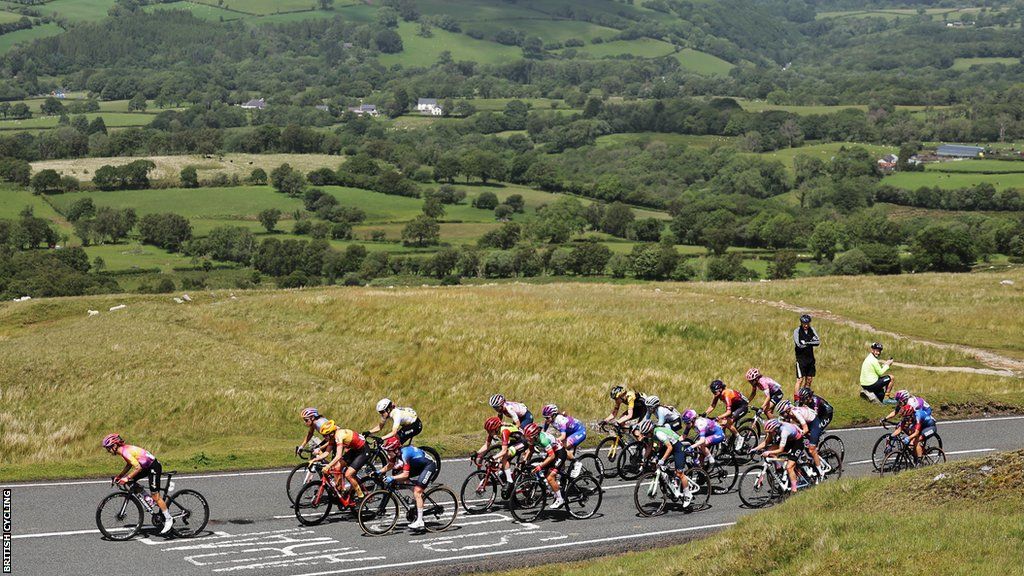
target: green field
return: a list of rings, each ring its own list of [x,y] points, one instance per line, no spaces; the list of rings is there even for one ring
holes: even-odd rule
[[[173,267],[181,267],[192,266],[191,259],[178,253],[171,253],[151,245],[144,245],[133,241],[117,244],[107,244],[90,246],[85,248],[91,262],[98,257],[103,259],[106,269],[110,271],[137,269],[160,268],[163,273],[169,273]]]
[[[16,22],[20,20],[24,16],[12,12],[0,11],[0,24],[6,24]]]
[[[956,58],[951,68],[953,70],[963,71],[969,69],[973,66],[984,66],[996,64],[1001,64],[1009,66],[1020,64],[1021,58],[989,57],[986,58]]]
[[[847,109],[867,110],[867,105],[794,105],[772,104],[762,100],[751,100],[740,98],[734,98],[744,110],[751,112],[778,111],[785,111],[799,115],[830,114]],[[895,109],[908,111],[917,116],[923,115],[930,111],[948,108],[943,106],[922,106],[898,105]]]
[[[479,31],[490,37],[503,30],[510,29],[520,30],[530,37],[540,37],[545,43],[556,42],[563,42],[571,38],[577,38],[589,43],[591,39],[599,37],[607,38],[617,34],[617,30],[582,21],[541,19],[537,15],[526,18],[516,18],[510,17],[491,20],[481,20],[469,22],[463,25],[464,31]]]
[[[283,12],[306,11],[316,6],[316,0],[225,0],[222,5],[225,8],[254,15],[261,15],[274,14]],[[214,0],[191,0],[196,3],[218,6],[218,2]]]
[[[115,4],[115,0],[53,0],[38,8],[42,13],[49,15],[54,13],[73,22],[90,21],[98,21],[107,17],[109,9]]]
[[[58,35],[64,31],[56,24],[52,23],[48,23],[28,29],[20,30],[0,35],[0,54],[5,53],[18,44],[38,39]]]
[[[412,23],[402,22],[398,28],[403,41],[404,50],[400,53],[382,55],[379,59],[385,65],[401,64],[405,66],[429,66],[437,62],[441,52],[449,51],[454,60],[470,60],[486,64],[495,64],[521,58],[522,52],[520,48],[472,38],[466,35],[448,32],[437,28],[433,28],[433,37],[425,38],[417,35],[418,26]]]
[[[564,404],[588,422],[607,413],[607,387],[620,381],[658,394],[680,407],[707,402],[706,383],[716,376],[735,383],[752,364],[780,380],[791,373],[793,312],[727,297],[719,284],[645,285],[567,284],[479,286],[437,289],[320,288],[297,291],[248,291],[229,301],[225,293],[202,293],[189,306],[174,305],[167,296],[109,295],[0,304],[0,334],[7,352],[0,359],[0,384],[5,391],[5,432],[0,438],[2,478],[102,472],[110,461],[94,445],[107,429],[120,429],[177,466],[191,467],[201,451],[203,468],[284,464],[300,430],[295,415],[300,406],[315,405],[328,414],[346,414],[347,424],[360,430],[371,424],[373,402],[384,393],[418,409],[429,421],[423,440],[449,453],[462,452],[475,440],[487,395],[497,390],[535,406],[544,401]],[[885,409],[868,405],[849,392],[867,345],[879,335],[819,318],[817,326],[829,343],[818,354],[820,391],[836,405],[836,425],[878,419]],[[1024,382],[1018,379],[960,373],[943,374],[900,368],[900,384],[925,393],[937,408],[957,401],[1014,403],[1024,400]],[[902,362],[927,366],[971,366],[972,359],[960,353],[903,341],[889,345]],[[929,275],[932,289],[952,294],[963,284],[963,275]],[[798,284],[810,293],[835,301],[832,284],[815,278]],[[1006,312],[982,298],[974,307],[979,318]],[[144,402],[158,419],[141,427],[135,407]],[[239,431],[230,424],[241,417],[259,420],[259,429]],[[188,391],[187,396],[159,394],[168,386]],[[927,304],[934,292],[921,290],[913,298]],[[123,303],[128,307],[118,313],[105,313],[108,307]],[[877,286],[877,278],[858,278],[862,286]],[[50,464],[75,460],[75,470]],[[99,317],[87,318],[86,309],[104,310]],[[110,379],[111,366],[117,366],[118,379]],[[57,383],[63,394],[46,393]],[[52,430],[60,434],[39,436],[39,430]],[[783,289],[791,282],[772,282]],[[996,282],[985,290],[1001,290]]]
[[[726,61],[713,55],[689,48],[684,48],[680,52],[676,53],[676,57],[683,68],[699,74],[708,75],[727,75],[731,69],[735,67],[732,63]]]
[[[932,170],[924,172],[902,172],[886,177],[883,182],[891,186],[913,190],[922,186],[937,187],[944,189],[953,189],[966,188],[982,183],[990,183],[999,190],[1011,188],[1024,188],[1024,173],[987,174],[940,172]]]
[[[229,21],[241,19],[247,17],[243,14],[223,9],[213,5],[204,4],[196,2],[185,1],[161,4],[151,4],[144,7],[145,10],[150,11],[164,9],[185,10],[199,18],[214,21]]]
[[[829,142],[831,143],[807,144],[800,147],[783,149],[758,154],[761,158],[779,160],[792,170],[795,157],[799,155],[805,155],[815,157],[827,162],[843,147],[852,147],[856,146],[865,148],[873,155],[880,157],[885,154],[898,152],[898,147],[858,143]]]
[[[596,140],[596,146],[601,147],[617,146],[629,142],[639,141],[644,143],[651,142],[664,142],[668,144],[682,144],[702,148],[709,148],[722,145],[734,145],[739,140],[735,137],[707,135],[692,135],[665,133],[621,133],[599,136]]]
[[[969,159],[967,160],[955,161],[936,163],[930,163],[925,166],[926,171],[937,172],[976,173],[1019,173],[1024,172],[1024,161],[1009,161],[982,159]]]
[[[101,117],[108,128],[146,126],[153,120],[153,114],[137,113],[90,113],[85,115],[90,122],[97,117]],[[32,118],[20,120],[0,120],[0,131],[7,130],[32,130],[51,129],[59,127],[59,116],[40,116],[36,109]]]
[[[627,54],[642,58],[655,58],[674,54],[674,46],[664,41],[645,38],[632,40],[620,40],[595,44],[590,44],[577,48],[572,48],[580,54],[585,54],[590,57],[597,58],[612,57]]]
[[[998,576],[1018,572],[1024,558],[1018,546],[1006,544],[1019,542],[1024,521],[1024,498],[1019,488],[1024,467],[1024,452],[1016,451],[917,470],[881,479],[874,477],[834,480],[802,493],[769,510],[742,517],[735,526],[689,543],[574,563],[554,564],[489,574],[493,576],[587,576],[598,574],[607,576],[704,574],[773,575],[838,573],[855,576],[894,574],[921,576],[932,574],[964,574]],[[893,551],[894,542],[898,548],[916,551],[910,554]]]

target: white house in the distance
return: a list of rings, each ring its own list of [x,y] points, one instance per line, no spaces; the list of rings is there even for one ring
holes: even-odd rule
[[[262,110],[266,108],[266,103],[264,98],[260,98],[258,99],[253,99],[240,105],[241,108],[249,110]]]
[[[421,113],[427,115],[439,116],[443,115],[443,110],[438,103],[437,99],[431,98],[419,98],[417,103],[416,110]]]
[[[379,113],[376,105],[372,104],[360,104],[359,106],[353,107],[349,107],[348,111],[360,116],[364,115],[368,115],[372,117],[377,117]]]

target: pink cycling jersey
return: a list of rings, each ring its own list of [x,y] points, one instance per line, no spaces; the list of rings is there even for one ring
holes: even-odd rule
[[[816,411],[812,408],[804,406],[793,406],[790,412],[796,419],[806,425],[812,422],[816,419],[817,415]]]
[[[713,436],[718,432],[722,430],[719,424],[714,419],[710,419],[701,417],[697,418],[694,425],[701,438],[706,437]]]
[[[784,449],[789,439],[798,440],[802,438],[802,431],[794,425],[787,422],[782,422],[779,431],[779,439],[780,437],[779,447]]]
[[[523,417],[527,414],[528,410],[527,405],[518,402],[506,401],[504,407],[505,412],[509,415],[514,415],[519,418]]]
[[[129,464],[133,467],[148,468],[157,460],[150,452],[140,447],[126,444],[118,448],[119,455]]]
[[[752,383],[755,387],[769,396],[773,393],[781,390],[781,386],[774,380],[762,374],[759,378]]]

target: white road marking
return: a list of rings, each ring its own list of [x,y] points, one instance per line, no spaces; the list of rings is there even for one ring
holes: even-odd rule
[[[979,453],[997,451],[993,448],[985,448],[981,449],[977,449],[945,452],[946,456],[965,454]],[[844,463],[844,466],[848,466],[869,464],[874,461],[870,459]]]
[[[594,539],[565,542],[507,550],[503,550],[437,558],[421,559],[413,561],[379,565],[354,567],[330,571],[312,572],[292,576],[320,576],[414,566],[420,566],[448,562],[538,551],[562,548],[573,546],[582,546],[656,536],[675,534],[720,528],[732,526],[736,522],[729,522],[702,526],[674,529],[643,533],[638,533]]]
[[[100,531],[96,529],[90,530],[81,530],[61,532],[55,532],[43,533],[14,535],[10,537],[13,539],[42,538],[49,537],[68,536],[92,534],[100,534]]]

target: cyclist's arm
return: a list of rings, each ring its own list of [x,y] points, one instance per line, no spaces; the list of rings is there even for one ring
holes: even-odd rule
[[[709,414],[714,410],[717,405],[719,398],[718,397],[714,397],[711,404],[710,405],[704,413],[705,416]]]
[[[484,443],[481,447],[476,453],[478,457],[482,457],[487,450],[491,447],[492,442],[492,438],[489,434]]]
[[[396,420],[393,424],[391,432],[390,432],[382,437],[381,438],[382,441],[394,436],[396,436],[401,427],[399,423]]]
[[[665,446],[665,450],[660,460],[663,463],[665,463],[674,449],[674,445],[670,443],[666,442]]]
[[[803,433],[806,434],[810,431],[809,430],[806,420],[794,409],[790,413],[797,421],[800,426]]]
[[[400,481],[407,480],[410,476],[410,467],[407,465],[402,467],[401,471],[397,473],[392,475],[393,481]]]
[[[727,401],[725,404],[725,411],[719,416],[717,420],[724,420],[731,417],[733,412],[730,404]]]
[[[539,463],[535,466],[535,470],[544,468],[554,462],[555,456],[555,450],[548,450],[545,459]]]
[[[344,454],[346,448],[344,442],[339,442],[337,445],[336,454],[334,458],[330,462],[327,466],[327,468],[332,468],[337,465],[342,461]]]
[[[617,399],[614,406],[612,411],[609,416],[604,419],[604,422],[610,422],[617,419],[618,412],[622,402]]]
[[[699,437],[692,445],[691,443],[691,448],[695,449],[707,444],[707,439],[704,437]]]
[[[129,471],[133,469],[132,465],[130,463],[126,463],[121,472],[117,474],[116,478],[121,478],[126,477],[126,475]]]
[[[511,420],[517,427],[521,427],[521,423],[518,415],[510,410],[506,410],[508,411],[503,411],[509,416]]]

